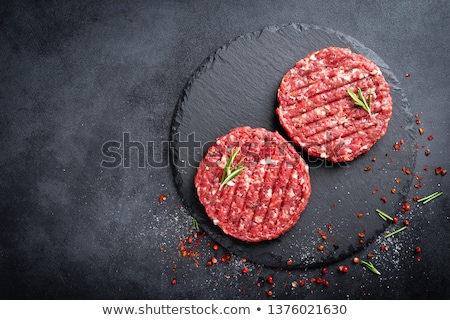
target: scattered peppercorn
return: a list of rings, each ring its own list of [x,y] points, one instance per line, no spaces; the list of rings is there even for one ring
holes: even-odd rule
[[[405,201],[401,208],[401,212],[403,213],[411,210],[410,204],[406,201],[406,203]],[[419,199],[415,200],[416,201]]]
[[[421,253],[421,247],[417,246],[416,248],[415,246],[415,252],[417,253]]]
[[[343,273],[347,273],[349,271],[348,266],[344,265],[340,265],[338,268],[338,271]]]
[[[176,279],[172,279],[171,282],[172,285],[175,285],[177,281]]]
[[[360,261],[361,260],[357,257],[354,257],[353,259],[353,263],[358,264]]]
[[[227,262],[231,261],[231,255],[228,253],[224,254],[221,258],[221,262]]]
[[[406,218],[403,222],[403,223],[405,226],[409,226],[409,222]]]
[[[247,274],[249,270],[248,267],[243,267],[242,269],[242,273],[246,274],[246,272]]]
[[[165,192],[164,194],[160,194],[158,198],[159,203],[161,203],[167,200],[167,195]]]
[[[327,233],[323,231],[320,229],[318,229],[318,232],[321,236],[323,240],[327,240]]]
[[[328,273],[328,269],[324,267],[325,268],[322,268],[321,272],[324,276],[325,275]]]

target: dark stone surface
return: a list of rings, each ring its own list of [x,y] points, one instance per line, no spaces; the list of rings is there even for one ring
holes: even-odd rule
[[[275,281],[274,298],[293,299],[410,299],[449,298],[449,280],[444,271],[449,259],[449,176],[434,175],[435,167],[450,168],[448,142],[450,129],[448,69],[450,3],[446,1],[415,2],[405,1],[378,1],[369,3],[352,1],[227,1],[83,1],[5,1],[0,8],[0,142],[0,298],[5,299],[263,299],[269,285],[257,286],[258,278],[272,275]],[[243,34],[290,23],[304,23],[326,27],[347,34],[376,52],[392,70],[408,100],[412,114],[418,114],[426,133],[417,137],[417,160],[411,171],[422,178],[421,189],[411,187],[408,193],[413,210],[398,217],[411,221],[407,231],[385,240],[381,236],[357,255],[364,260],[369,252],[383,275],[377,276],[352,263],[350,258],[328,265],[329,288],[309,283],[303,287],[291,287],[293,282],[320,276],[320,267],[289,272],[243,261],[241,256],[232,253],[230,262],[205,266],[212,256],[220,257],[228,251],[220,246],[218,250],[211,248],[214,240],[207,235],[188,245],[192,256],[183,256],[180,241],[193,235],[191,217],[176,189],[170,164],[169,140],[173,115],[186,83],[206,58],[227,42]],[[428,194],[438,189],[445,195],[425,205],[413,204],[411,196]],[[339,264],[349,265],[350,272],[342,275],[336,270]],[[414,251],[415,246],[421,246],[420,262]],[[380,245],[389,245],[389,251],[380,251]],[[167,194],[166,201],[159,202],[160,194]],[[244,265],[250,269],[246,275],[241,272]],[[109,168],[119,156],[118,166]],[[172,277],[177,279],[177,285],[171,285]],[[407,178],[400,169],[399,178]]]
[[[416,158],[417,130],[413,129],[414,116],[409,111],[409,106],[396,78],[383,60],[368,48],[351,37],[323,27],[301,24],[270,27],[238,37],[217,50],[197,71],[189,81],[175,113],[172,135],[173,145],[175,180],[185,205],[210,236],[231,252],[244,256],[253,262],[273,267],[287,267],[286,261],[291,260],[290,268],[320,267],[338,261],[359,251],[385,230],[387,224],[375,213],[377,208],[390,212],[395,211],[401,201],[408,198],[412,179],[412,174],[395,184],[397,191],[396,196],[391,195],[389,204],[380,205],[380,194],[389,194],[395,178],[402,166],[413,167]],[[301,216],[301,220],[289,232],[275,240],[256,243],[245,243],[224,235],[218,227],[214,226],[206,214],[196,195],[194,180],[198,165],[207,147],[218,137],[239,126],[261,127],[273,131],[279,131],[289,141],[275,113],[277,90],[282,77],[298,60],[311,52],[330,46],[351,47],[353,51],[368,57],[380,67],[390,85],[393,102],[393,115],[386,135],[367,154],[347,163],[334,164],[303,154],[310,169],[312,193],[307,207]],[[318,229],[330,234],[328,241],[323,241]],[[403,143],[401,150],[395,151],[392,146],[402,139]],[[366,219],[355,219],[356,214],[362,212]],[[360,241],[359,233],[364,233],[363,244]],[[326,248],[321,251],[316,249],[322,244]],[[373,163],[372,158],[377,158],[379,162]],[[373,189],[380,191],[373,196]]]

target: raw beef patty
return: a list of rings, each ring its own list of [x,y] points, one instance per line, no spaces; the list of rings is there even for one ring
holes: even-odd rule
[[[239,127],[218,138],[210,147],[200,163],[194,180],[199,199],[213,223],[221,228],[224,233],[246,242],[257,242],[276,238],[285,233],[295,225],[306,206],[311,192],[310,178],[307,165],[291,144],[284,139],[278,132],[272,132],[262,128]],[[235,169],[241,166],[245,169],[240,174],[228,183],[221,185],[221,180],[225,165],[230,159],[233,153],[237,153],[231,165]]]
[[[348,48],[329,47],[310,54],[298,62],[283,77],[278,90],[278,101],[279,105],[276,111],[280,121],[288,136],[311,156],[323,158],[335,162],[351,161],[356,157],[367,152],[386,132],[392,112],[392,102],[389,86],[377,65],[362,55],[354,53]],[[348,93],[348,88],[357,94],[359,87],[367,101],[371,94],[371,103],[370,114],[361,107],[356,105]]]

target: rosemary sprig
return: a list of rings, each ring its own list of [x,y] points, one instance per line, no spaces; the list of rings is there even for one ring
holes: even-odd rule
[[[193,228],[194,230],[199,231],[200,229],[198,221],[194,218],[192,220]]]
[[[425,204],[442,195],[443,194],[442,190],[441,192],[435,192],[429,195],[419,199],[417,202],[422,202],[422,204]]]
[[[408,228],[406,227],[408,226],[404,226],[396,230],[385,235],[384,238],[387,238],[396,234]]]
[[[376,211],[381,218],[386,221],[387,221],[388,218],[390,220],[393,221],[393,218],[384,212],[379,209],[376,209]]]
[[[361,89],[358,86],[358,93],[359,97],[352,91],[349,88],[347,91],[350,96],[353,100],[356,105],[360,106],[369,113],[370,116],[371,114],[370,108],[371,106],[372,98],[372,94],[370,93],[369,92],[368,101],[366,99],[363,94]]]
[[[382,275],[381,274],[375,267],[372,262],[368,262],[361,260],[360,263],[361,264],[365,267],[370,271],[378,275]]]
[[[242,173],[245,168],[246,167],[242,165],[243,158],[237,164],[233,164],[234,161],[237,155],[240,152],[240,148],[234,148],[231,157],[227,158],[227,159],[222,175],[220,182],[219,190],[221,190],[224,185],[225,185]]]

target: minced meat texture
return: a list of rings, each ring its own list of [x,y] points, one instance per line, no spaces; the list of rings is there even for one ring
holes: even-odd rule
[[[389,86],[377,65],[362,55],[354,53],[348,48],[328,47],[310,54],[296,63],[294,67],[287,72],[281,81],[278,91],[278,101],[279,105],[276,111],[282,126],[291,140],[306,151],[309,155],[337,162],[351,161],[356,157],[367,152],[386,132],[392,112],[392,102]],[[361,107],[356,105],[348,93],[348,88],[356,93],[359,87],[367,99],[371,94],[371,103],[370,114]]]
[[[200,163],[194,180],[199,199],[213,223],[221,228],[224,233],[246,242],[257,242],[276,238],[285,233],[297,223],[301,213],[306,207],[311,191],[310,179],[307,165],[291,144],[277,132],[272,132],[262,128],[238,127],[218,139],[210,147]],[[232,164],[240,164],[244,166],[243,172],[221,188],[220,183],[226,162],[231,156],[235,148],[240,148]]]

